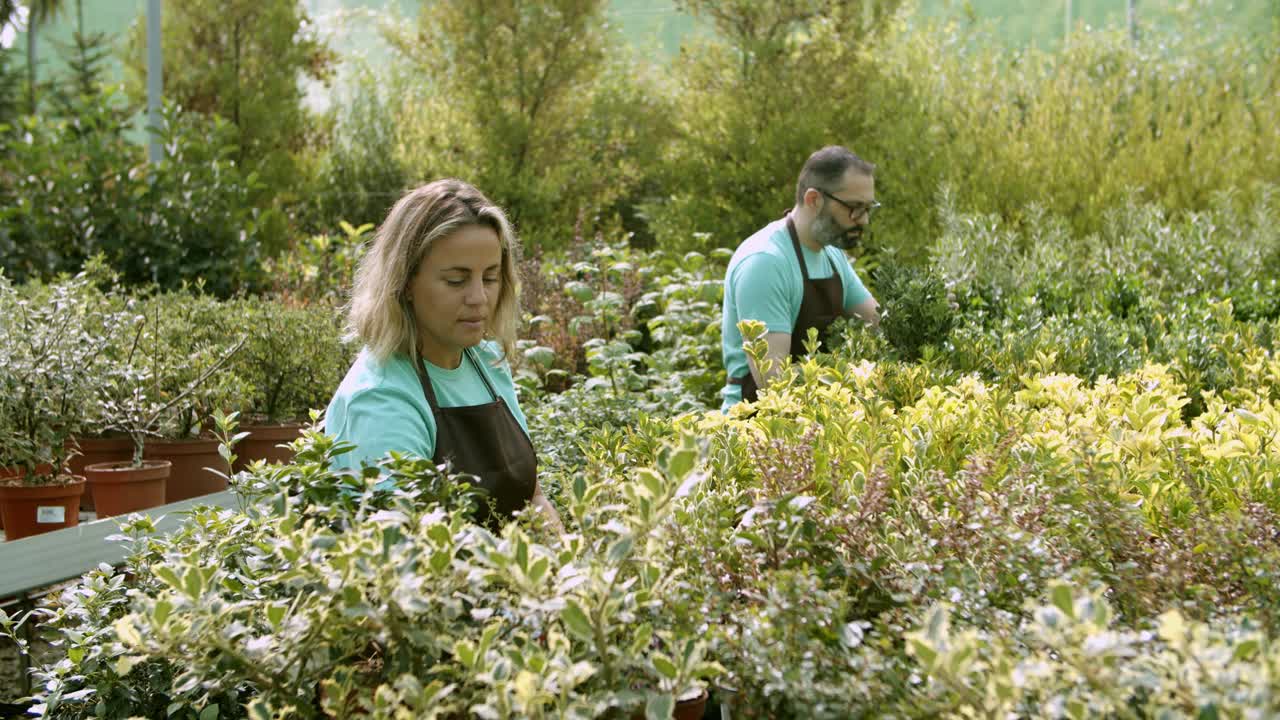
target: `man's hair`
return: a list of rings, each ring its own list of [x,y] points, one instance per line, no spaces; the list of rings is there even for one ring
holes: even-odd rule
[[[470,184],[457,179],[441,179],[413,189],[400,198],[379,228],[357,268],[348,313],[348,338],[361,340],[381,363],[398,351],[418,362],[416,311],[411,302],[410,285],[434,243],[463,227],[475,225],[491,228],[498,236],[502,253],[500,273],[501,281],[496,309],[486,335],[498,341],[506,356],[513,351],[517,332],[519,279],[518,273],[519,241],[504,212]],[[430,312],[429,307],[416,310]]]
[[[843,146],[832,145],[822,148],[809,156],[799,175],[796,188],[796,206],[802,204],[805,192],[810,188],[831,191],[841,182],[851,167],[868,176],[874,176],[875,165],[862,159]]]

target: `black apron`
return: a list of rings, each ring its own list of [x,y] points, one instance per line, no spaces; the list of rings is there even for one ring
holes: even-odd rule
[[[838,269],[834,268],[831,278],[810,279],[793,220],[789,215],[786,220],[787,227],[803,279],[803,296],[791,333],[790,355],[795,361],[805,356],[804,344],[810,327],[817,330],[820,343],[825,343],[824,337],[828,328],[836,318],[844,315],[843,308],[844,291]],[[729,383],[742,386],[742,400],[752,402],[758,400],[758,387],[752,374],[748,371],[745,376],[730,378]]]
[[[475,516],[478,523],[494,528],[528,505],[534,494],[536,485],[537,457],[530,440],[502,398],[497,395],[488,379],[468,348],[464,354],[484,383],[494,401],[485,404],[454,407],[440,407],[422,361],[416,363],[418,376],[436,423],[435,450],[433,461],[438,464],[450,463],[453,471],[476,476],[475,484],[486,493]]]

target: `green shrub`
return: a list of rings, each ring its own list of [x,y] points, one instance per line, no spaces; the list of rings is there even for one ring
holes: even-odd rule
[[[1258,199],[1259,182],[1273,182],[1280,169],[1280,129],[1266,119],[1280,111],[1274,91],[1280,70],[1274,38],[1215,36],[1216,19],[1203,16],[1176,33],[1151,35],[1135,45],[1120,32],[1077,33],[1061,54],[1007,50],[949,25],[910,22],[876,48],[881,61],[910,81],[938,130],[927,135],[929,146],[940,146],[942,172],[937,176],[956,188],[962,207],[1016,221],[1034,203],[1067,220],[1082,237],[1105,228],[1107,214],[1134,193],[1139,201],[1155,203],[1168,212],[1207,209],[1215,193],[1235,187],[1246,204]]]
[[[311,410],[324,410],[353,360],[355,348],[341,341],[344,318],[340,312],[325,305],[291,307],[274,300],[248,298],[227,303],[222,310],[249,332],[248,341],[229,366],[229,372],[244,381],[247,394],[239,399],[242,423],[279,424],[305,422]]]
[[[918,360],[926,348],[941,349],[957,321],[956,307],[941,277],[928,271],[894,263],[884,263],[878,267],[871,279],[881,306],[880,328],[886,339],[902,359],[910,362]]]
[[[173,109],[166,112],[161,129],[166,157],[157,165],[144,164],[142,150],[126,139],[124,122],[109,91],[100,105],[87,105],[75,119],[48,121],[28,115],[0,136],[0,256],[5,272],[16,280],[47,278],[59,272],[77,272],[86,260],[100,252],[126,283],[173,288],[202,277],[208,290],[222,296],[259,284],[260,243],[257,225],[260,219],[249,201],[257,178],[243,173],[228,156],[233,149],[226,124],[206,121]]]
[[[236,481],[246,499],[245,512],[198,509],[172,537],[148,537],[155,527],[145,518],[124,527],[133,540],[127,576],[96,572],[83,592],[63,593],[59,609],[45,610],[46,626],[76,648],[66,661],[39,669],[39,700],[64,717],[125,716],[164,706],[171,717],[223,715],[320,717],[371,716],[593,717],[648,709],[649,716],[669,716],[675,698],[698,690],[721,669],[708,660],[692,616],[669,612],[686,590],[662,550],[670,516],[687,490],[697,452],[687,445],[668,449],[657,469],[638,470],[636,476],[574,482],[564,511],[576,534],[560,539],[518,521],[493,534],[465,519],[474,494],[460,478],[442,473],[428,458],[390,457],[362,472],[335,472],[328,463],[345,449],[318,431],[297,442],[296,464],[255,470]],[[121,586],[129,586],[130,601],[122,603]]]
[[[399,114],[400,93],[408,91],[412,80],[396,70],[399,66],[394,64],[380,73],[362,63],[348,81],[350,100],[335,104],[331,114],[332,127],[326,146],[315,148],[310,157],[314,165],[314,185],[301,200],[303,226],[311,231],[325,232],[345,221],[357,226],[369,223],[378,224],[411,181],[406,160],[400,153]]]
[[[886,25],[897,0],[877,0],[873,3],[841,2],[816,5],[785,2],[681,2],[678,7],[710,21],[717,35],[688,42],[673,69],[676,132],[662,160],[659,196],[645,206],[661,247],[673,252],[733,247],[767,222],[777,219],[794,204],[795,180],[807,156],[826,144],[843,144],[872,162],[880,161],[867,139],[874,131],[859,96],[864,84],[866,57],[863,53]]]
[[[562,248],[570,241],[569,229],[578,221],[607,232],[617,231],[659,152],[668,113],[667,100],[640,54],[624,46],[607,20],[603,0],[557,0],[539,3],[521,2],[482,7],[462,0],[424,4],[416,28],[396,32],[393,41],[412,68],[413,93],[405,96],[399,112],[404,164],[414,181],[457,175],[475,184],[510,213],[529,247]]]
[[[292,247],[264,263],[263,274],[268,280],[269,294],[288,304],[306,305],[317,304],[333,308],[343,305],[349,296],[358,262],[366,248],[374,226],[368,223],[356,227],[344,221],[339,221],[341,234],[318,234],[299,239]]]
[[[270,208],[279,194],[282,200],[296,202],[302,198],[289,197],[290,191],[301,186],[295,153],[303,149],[312,118],[302,102],[306,86],[299,80],[327,83],[334,59],[302,5],[292,0],[188,0],[161,14],[165,96],[171,102],[213,123],[225,124],[227,160],[233,161],[243,174],[253,174],[263,179],[243,204],[243,210]],[[134,20],[122,50],[127,92],[135,104],[142,105],[147,92],[147,19],[143,12]]]

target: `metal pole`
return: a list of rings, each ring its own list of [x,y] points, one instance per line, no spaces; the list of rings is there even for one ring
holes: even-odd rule
[[[148,113],[149,134],[148,157],[151,163],[159,163],[162,157],[161,143],[158,131],[161,121],[162,91],[162,49],[161,12],[162,0],[148,0],[147,21],[148,72],[147,77]]]
[[[1128,29],[1129,36],[1132,43],[1136,44],[1138,38],[1137,25],[1137,13],[1136,8],[1137,0],[1127,0],[1127,7]]]
[[[27,69],[28,81],[27,85],[28,107],[28,113],[34,115],[37,111],[36,87],[37,79],[37,26],[34,9],[30,9],[27,16]]]

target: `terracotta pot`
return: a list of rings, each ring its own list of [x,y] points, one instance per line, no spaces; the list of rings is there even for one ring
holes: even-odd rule
[[[672,716],[673,720],[701,720],[705,712],[709,697],[708,691],[704,688],[699,696],[686,700],[677,701]],[[645,716],[645,711],[641,710],[633,715],[633,719],[642,720]]]
[[[167,460],[144,460],[142,467],[133,467],[131,459],[121,462],[106,462],[87,465],[85,471],[99,518],[111,517],[165,504],[166,498],[166,485],[173,465]]]
[[[85,469],[88,465],[113,462],[124,462],[132,459],[133,445],[131,438],[127,436],[110,436],[108,437],[74,437],[68,440],[66,447],[78,449],[78,453],[70,458],[68,465],[69,472],[74,475],[86,475]],[[94,493],[88,492],[81,496],[81,510],[94,510]]]
[[[0,485],[0,510],[7,540],[14,540],[50,531],[78,525],[79,517],[79,501],[87,483],[83,476],[74,476],[74,481],[66,484],[33,486],[19,485]]]
[[[171,503],[226,490],[227,480],[208,468],[214,468],[223,473],[229,473],[230,469],[217,451],[219,441],[215,439],[200,438],[187,440],[149,440],[144,447],[144,459],[168,460],[173,464],[166,486],[166,502]]]
[[[691,699],[677,702],[673,715],[673,720],[700,720],[704,715],[709,696],[708,692],[704,689],[698,697]]]
[[[252,461],[261,459],[271,464],[281,463],[286,464],[292,462],[294,454],[292,450],[280,445],[286,445],[299,438],[304,427],[298,423],[285,425],[246,425],[239,429],[250,433],[234,447],[237,458],[233,468],[237,472],[244,470]]]
[[[19,467],[0,467],[0,485],[6,480],[13,478],[25,476],[25,470]],[[50,471],[52,466],[47,464],[42,464],[37,466],[37,470],[42,473]],[[0,529],[4,529],[3,514],[0,512]]]

